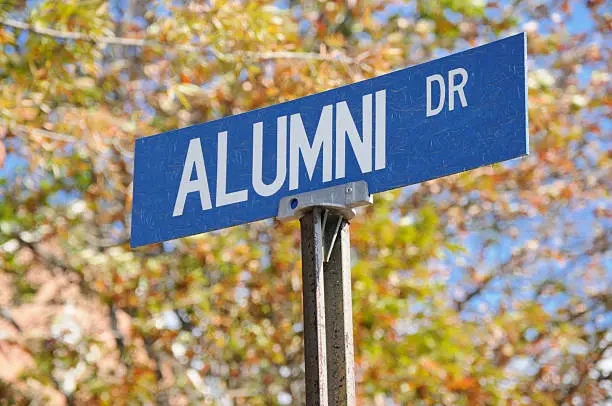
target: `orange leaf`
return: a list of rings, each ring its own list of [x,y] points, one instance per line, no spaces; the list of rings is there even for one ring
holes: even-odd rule
[[[462,391],[467,390],[471,388],[475,385],[475,381],[473,378],[467,377],[462,377],[464,378],[455,379],[448,383],[448,389],[453,390],[457,390]]]
[[[565,0],[562,4],[562,6],[561,7],[563,12],[567,14],[568,13],[571,11],[570,4],[569,6],[569,1]]]

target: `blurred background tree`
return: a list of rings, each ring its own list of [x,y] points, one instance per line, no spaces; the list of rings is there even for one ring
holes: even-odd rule
[[[603,1],[520,1],[448,0],[440,1],[352,0],[346,1],[0,0],[0,295],[0,404],[157,404],[281,405],[304,403],[299,224],[279,224],[271,220],[132,250],[128,247],[134,139],[285,101],[408,66],[522,31],[528,32],[530,157],[375,196],[376,203],[352,221],[354,319],[359,404],[583,405],[610,404],[612,359],[611,165],[610,4]]]

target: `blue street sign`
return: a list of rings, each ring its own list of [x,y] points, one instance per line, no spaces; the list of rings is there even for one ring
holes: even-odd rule
[[[206,123],[136,140],[131,245],[134,247],[223,228],[276,216],[280,199],[287,196],[360,180],[367,181],[369,193],[376,193],[515,158],[528,153],[528,137],[526,93],[526,36],[522,33],[485,45],[364,81],[283,103]]]

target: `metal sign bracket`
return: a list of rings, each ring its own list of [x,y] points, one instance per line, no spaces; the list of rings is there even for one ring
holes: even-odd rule
[[[277,219],[281,221],[295,220],[300,218],[314,207],[319,207],[337,212],[342,215],[343,219],[350,220],[355,216],[354,208],[369,205],[373,203],[373,198],[368,192],[368,187],[367,182],[362,180],[303,193],[284,197],[280,201]]]
[[[343,220],[348,221],[355,216],[354,208],[373,204],[373,197],[368,192],[368,186],[366,181],[355,181],[340,185],[285,197],[280,200],[277,219],[284,221],[300,219],[315,207],[322,208],[323,252],[323,261],[328,263]],[[327,231],[330,226],[331,230]]]

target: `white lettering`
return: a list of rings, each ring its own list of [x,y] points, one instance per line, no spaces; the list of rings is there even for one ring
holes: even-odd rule
[[[173,213],[173,217],[180,216],[183,214],[187,194],[194,192],[199,192],[202,210],[207,210],[212,208],[208,182],[200,140],[199,138],[195,138],[190,141],[185,161],[180,184],[175,203]],[[196,179],[190,180],[194,165],[196,170]]]
[[[467,71],[463,68],[459,68],[449,71],[448,75],[449,87],[449,110],[453,112],[454,108],[455,92],[459,93],[459,95],[462,107],[466,107],[468,104],[464,92],[463,88],[466,84],[468,79]],[[462,78],[460,83],[457,85],[455,85],[454,80],[454,75],[460,74]]]
[[[386,165],[386,90],[382,90],[375,93],[375,170],[385,169]]]
[[[253,167],[252,180],[254,189],[260,196],[270,196],[277,192],[285,182],[286,174],[286,154],[287,132],[287,116],[282,116],[277,118],[277,137],[276,176],[274,180],[270,185],[263,182],[263,122],[258,122],[253,125]]]
[[[362,129],[358,130],[346,100],[335,104],[336,111],[334,128],[334,105],[326,105],[322,108],[314,136],[310,142],[300,113],[290,115],[288,124],[288,115],[277,117],[276,172],[274,179],[271,183],[265,183],[263,174],[264,159],[274,156],[270,153],[264,158],[264,121],[253,122],[252,183],[254,192],[260,196],[267,197],[276,194],[285,184],[289,169],[289,190],[299,189],[301,160],[306,169],[308,180],[312,181],[320,156],[322,161],[321,168],[323,182],[329,182],[333,179],[334,130],[335,128],[335,180],[346,177],[346,139],[348,139],[357,162],[362,173],[372,172],[374,163],[375,170],[385,169],[386,165],[386,90],[380,90],[375,93],[362,95]],[[187,196],[194,191],[199,193],[202,210],[212,209],[211,197],[201,142],[198,137],[190,140],[172,216],[179,216],[183,214]],[[249,197],[249,189],[244,189],[231,192],[227,190],[228,156],[228,131],[218,132],[217,152],[216,207],[247,201]],[[428,113],[438,114],[444,104],[444,81],[439,74],[427,78],[428,94]],[[437,81],[443,91],[438,107],[431,109],[431,85],[432,81]],[[452,91],[460,94],[460,99],[464,102],[463,88],[467,80],[466,76],[458,85],[452,87]],[[463,75],[460,70],[449,73],[449,81],[453,79],[455,73]],[[195,167],[195,179],[191,179]]]
[[[427,108],[427,117],[433,116],[439,114],[442,110],[444,105],[445,99],[445,87],[444,78],[438,74],[427,76],[426,81],[427,85],[426,86]],[[433,81],[438,82],[440,87],[440,99],[438,105],[435,109],[432,109],[432,91],[431,85]]]
[[[294,190],[298,188],[299,184],[299,155],[301,153],[309,178],[312,179],[314,171],[321,149],[323,149],[323,182],[329,182],[332,178],[332,128],[333,110],[332,105],[327,105],[323,107],[311,147],[300,114],[292,114],[290,118],[290,138],[291,136],[290,152],[289,189]]]
[[[366,173],[372,171],[372,94],[367,94],[362,97],[362,114],[363,124],[362,128],[363,136],[361,140],[347,103],[343,101],[336,104],[336,180],[345,177],[345,134],[347,134],[362,173]]]
[[[241,190],[227,193],[226,180],[227,182],[227,131],[218,132],[217,169],[216,200],[216,207],[227,205],[248,200],[248,190]]]

